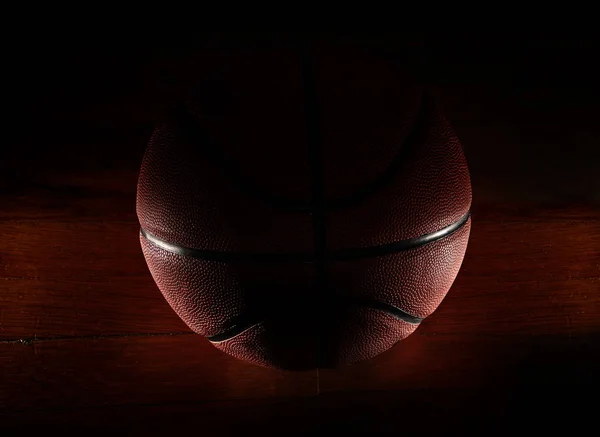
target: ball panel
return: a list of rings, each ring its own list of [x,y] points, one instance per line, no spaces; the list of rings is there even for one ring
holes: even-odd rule
[[[268,334],[263,322],[252,327],[231,339],[220,342],[212,343],[215,347],[236,358],[255,364],[266,367],[278,367],[278,361],[274,359],[272,349],[266,340]]]
[[[437,106],[430,102],[427,107],[422,134],[411,148],[394,177],[378,191],[367,197],[361,202],[347,207],[329,210],[326,215],[327,233],[327,248],[331,250],[353,247],[365,247],[386,244],[435,232],[457,221],[471,208],[471,190],[469,173],[461,146],[453,130]]]
[[[248,310],[248,302],[242,285],[229,266],[225,263],[195,259],[178,255],[157,247],[140,235],[142,250],[153,278],[166,300],[183,321],[195,332],[205,336],[215,335],[225,330],[230,320]]]
[[[312,219],[307,213],[283,211],[265,204],[243,192],[231,179],[223,169],[216,165],[206,150],[207,145],[193,143],[176,123],[172,122],[157,129],[153,135],[145,153],[138,181],[137,204],[138,217],[142,227],[159,238],[170,243],[198,249],[237,252],[275,252],[312,251],[314,247]]]
[[[329,270],[329,278],[333,288],[332,292],[344,296],[349,296],[361,299],[374,299],[388,304],[417,317],[427,317],[437,308],[451,287],[459,270],[465,254],[470,232],[471,218],[463,226],[453,233],[441,239],[420,247],[380,257],[332,263]]]
[[[338,311],[336,316],[330,322],[330,329],[325,333],[324,355],[321,362],[322,367],[334,367],[351,364],[372,358],[391,348],[399,341],[405,338],[416,330],[419,325],[411,324],[378,310],[367,308],[353,308]]]
[[[275,319],[280,317],[301,319],[307,316],[315,301],[315,273],[312,264],[292,263],[241,262],[237,263],[210,261],[175,254],[156,246],[140,235],[143,252],[150,271],[158,287],[173,309],[191,329],[198,333],[209,337],[226,331],[234,319],[249,314],[258,321],[265,319]]]
[[[279,209],[232,177],[231,172],[258,187],[260,194],[281,196],[292,202],[308,202],[312,193],[305,108],[307,90],[303,88],[300,60],[265,58],[263,63],[254,56],[245,59],[229,60],[199,87],[194,99],[187,101],[187,117],[173,118],[154,132],[144,158],[138,184],[137,211],[141,226],[162,241],[179,246],[226,253],[315,253],[313,216],[307,212]],[[454,233],[427,245],[391,255],[350,261],[327,262],[327,288],[318,285],[316,264],[295,262],[215,262],[172,254],[141,237],[142,248],[154,280],[173,309],[194,331],[209,337],[226,332],[236,320],[248,320],[246,330],[214,345],[235,357],[265,366],[292,369],[339,366],[370,358],[393,346],[418,328],[381,310],[356,306],[359,301],[379,300],[415,316],[428,317],[441,302],[455,278],[463,258],[470,230],[470,221]],[[323,149],[324,191],[331,208],[325,212],[326,251],[388,244],[433,233],[459,220],[470,209],[471,193],[468,169],[457,137],[437,106],[423,97],[420,90],[373,59],[363,65],[342,57],[318,56],[315,70]],[[393,167],[392,177],[381,188],[358,201],[339,203],[339,198],[353,196]],[[231,165],[224,166],[213,151],[218,150]],[[190,130],[188,117],[195,128]]]

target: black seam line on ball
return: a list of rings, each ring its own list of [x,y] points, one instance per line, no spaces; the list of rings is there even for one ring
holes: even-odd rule
[[[247,312],[236,318],[236,321],[223,331],[217,334],[210,336],[206,337],[209,341],[215,343],[220,342],[231,339],[236,336],[253,327],[263,322],[260,317],[256,313],[252,312]]]
[[[411,324],[418,324],[425,318],[412,315],[396,307],[377,300],[362,300],[350,298],[347,298],[347,305],[356,307],[369,308],[383,312],[395,318]]]
[[[455,232],[467,223],[470,216],[470,212],[468,212],[454,223],[435,232],[423,235],[418,237],[382,245],[362,248],[353,248],[336,251],[331,253],[333,260],[347,260],[367,258],[387,255],[419,247],[438,240],[448,236]]]
[[[141,228],[140,233],[143,237],[154,245],[169,252],[179,255],[210,261],[229,262],[290,262],[313,263],[317,261],[314,253],[238,253],[195,249],[170,243],[162,240]],[[324,260],[329,262],[370,258],[388,255],[422,246],[451,235],[467,223],[470,216],[469,212],[456,222],[438,231],[418,237],[378,246],[344,249],[324,254]]]
[[[373,309],[387,314],[395,318],[411,324],[420,324],[425,317],[420,317],[414,316],[396,307],[377,300],[365,300],[343,297],[339,297],[339,301],[335,297],[334,301],[339,303],[338,307],[353,307]],[[264,322],[268,317],[261,316],[256,312],[249,312],[241,315],[228,327],[223,331],[217,334],[206,337],[209,341],[215,343],[229,340],[238,335]]]

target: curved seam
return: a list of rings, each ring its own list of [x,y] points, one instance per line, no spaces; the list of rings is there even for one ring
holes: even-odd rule
[[[410,324],[417,325],[425,318],[412,315],[392,305],[376,300],[363,300],[341,297],[340,300],[343,305],[362,308],[367,308],[377,310]],[[250,315],[247,315],[248,322],[233,324],[225,330],[220,333],[206,337],[211,343],[217,343],[230,340],[252,328],[257,326],[265,322],[265,320],[258,320]]]
[[[316,262],[316,255],[310,252],[266,253],[255,253],[229,252],[197,249],[175,244],[162,240],[143,228],[140,228],[140,235],[155,246],[175,254],[209,261],[228,262],[291,262],[312,263]],[[385,244],[377,246],[359,247],[338,250],[325,254],[325,260],[329,262],[370,258],[388,255],[420,247],[434,242],[451,235],[463,227],[468,222],[471,212],[467,212],[464,216],[452,224],[435,232],[418,237]]]
[[[401,320],[410,324],[418,325],[425,317],[421,317],[415,316],[404,311],[392,305],[383,302],[378,300],[372,300],[370,301],[359,301],[353,304],[349,303],[353,306],[368,308],[380,311],[385,313],[397,319]]]
[[[449,236],[464,226],[468,221],[470,217],[470,210],[458,220],[450,225],[432,233],[427,234],[417,237],[399,241],[376,246],[342,249],[331,253],[334,260],[345,260],[360,259],[388,255],[423,246]]]
[[[211,336],[207,336],[206,339],[213,343],[218,343],[230,340],[234,338],[252,328],[259,325],[264,322],[262,319],[251,324],[234,325],[222,332]]]

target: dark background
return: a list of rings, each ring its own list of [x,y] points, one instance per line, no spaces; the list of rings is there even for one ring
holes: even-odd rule
[[[392,33],[211,33],[163,37],[151,34],[82,36],[79,41],[71,36],[47,36],[30,48],[16,46],[8,49],[4,99],[7,110],[5,134],[11,143],[23,142],[27,148],[7,148],[8,153],[31,154],[31,138],[37,139],[35,161],[41,161],[49,155],[61,154],[66,166],[79,160],[69,145],[86,131],[93,132],[89,139],[106,146],[103,135],[115,140],[115,135],[132,135],[135,127],[143,136],[162,115],[166,106],[192,85],[205,65],[201,58],[211,53],[285,48],[292,49],[308,45],[353,48],[373,51],[401,62],[421,80],[436,90],[458,130],[465,126],[494,130],[484,145],[473,146],[468,132],[462,132],[476,189],[491,172],[499,182],[492,188],[507,192],[510,199],[520,191],[539,200],[578,199],[599,201],[600,185],[594,175],[599,157],[597,137],[592,128],[598,115],[598,34],[532,33],[416,33],[412,34]],[[127,146],[119,160],[139,160],[139,150]],[[99,160],[108,160],[111,155],[105,153]],[[96,152],[90,144],[85,152]]]
[[[525,427],[535,431],[563,426],[576,429],[593,416],[600,364],[600,166],[598,37],[594,34],[524,33],[206,33],[166,38],[157,34],[73,36],[48,34],[31,46],[7,46],[5,54],[3,137],[0,164],[0,377],[0,416],[6,426],[130,426],[136,429],[193,426],[202,431],[255,427],[262,430],[385,430],[393,432],[508,432]],[[436,94],[461,138],[471,170],[474,196],[472,237],[463,267],[446,300],[413,336],[374,360],[341,370],[295,374],[261,369],[226,357],[189,331],[164,302],[147,271],[139,248],[135,210],[135,184],[145,142],[169,105],[193,85],[209,53],[300,47],[308,44],[370,50],[402,63]]]

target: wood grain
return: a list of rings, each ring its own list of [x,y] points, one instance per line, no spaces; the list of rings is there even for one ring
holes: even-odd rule
[[[166,303],[150,276],[139,246],[137,222],[112,219],[94,221],[51,217],[43,219],[0,220],[0,232],[4,237],[5,250],[1,255],[0,283],[2,308],[0,339],[140,333],[180,332],[188,330]],[[483,317],[492,317],[494,308],[508,320],[512,317],[532,315],[536,311],[546,315],[546,325],[563,324],[567,316],[574,320],[582,317],[593,326],[598,303],[594,289],[600,282],[600,212],[593,208],[564,210],[538,209],[525,219],[524,212],[511,216],[506,210],[489,208],[475,212],[470,245],[457,282],[442,308],[448,307],[453,324],[480,325]],[[510,302],[516,298],[521,304],[518,309],[512,309]],[[493,328],[500,335],[505,334],[498,326]],[[543,216],[544,226],[538,225]]]
[[[0,301],[2,305],[0,338],[19,338],[141,333],[160,333],[188,331],[187,327],[173,312],[152,280],[141,251],[138,238],[139,226],[133,222],[104,222],[36,220],[0,222],[0,232],[4,235],[6,252],[0,256],[3,268],[0,277]]]

